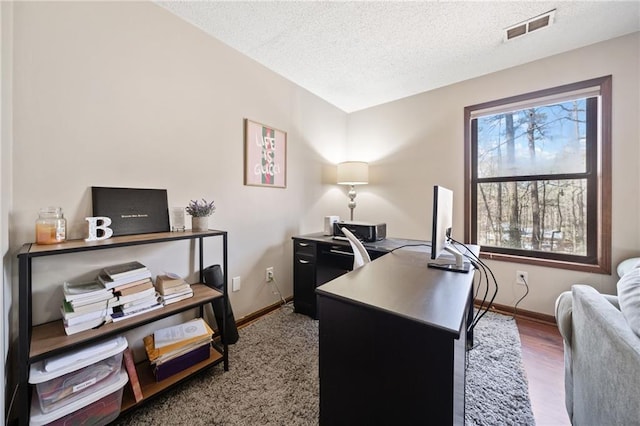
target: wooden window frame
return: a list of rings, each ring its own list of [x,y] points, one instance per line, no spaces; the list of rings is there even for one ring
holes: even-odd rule
[[[587,206],[587,226],[588,244],[594,245],[588,249],[587,256],[566,255],[499,247],[481,247],[481,258],[581,271],[606,274],[611,274],[611,211],[612,167],[611,144],[612,102],[612,75],[597,78],[465,107],[464,111],[465,175],[465,191],[464,196],[465,218],[464,228],[465,240],[473,244],[477,243],[475,216],[473,211],[477,189],[477,171],[475,166],[476,148],[473,139],[472,116],[474,112],[499,107],[503,105],[525,103],[522,108],[526,108],[528,102],[532,104],[538,99],[595,87],[599,88],[600,104],[599,117],[595,117],[600,126],[599,137],[595,147],[587,150],[588,173],[596,173],[593,182],[596,188],[588,193]],[[544,179],[543,175],[519,177],[519,180]],[[557,179],[560,175],[554,175],[552,179]],[[592,153],[597,153],[594,159]]]

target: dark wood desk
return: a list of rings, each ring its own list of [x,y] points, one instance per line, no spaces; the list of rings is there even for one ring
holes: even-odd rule
[[[373,425],[404,424],[464,425],[465,352],[468,335],[465,331],[472,317],[473,273],[464,274],[427,268],[429,248],[397,250],[317,288],[319,325],[320,425]]]
[[[332,280],[352,270],[353,260],[353,254],[350,244],[345,240],[335,240],[330,236],[326,236],[321,233],[316,233],[293,237],[294,243],[293,253],[294,275],[294,306],[296,312],[308,315],[317,319],[317,301],[315,291],[316,287]],[[429,244],[425,241],[389,238],[384,240],[364,244],[372,259],[376,259],[399,247],[409,244]]]

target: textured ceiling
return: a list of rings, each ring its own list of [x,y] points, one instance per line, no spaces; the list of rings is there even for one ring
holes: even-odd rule
[[[156,1],[163,7],[263,65],[347,112],[355,111],[521,64],[640,30],[640,1],[620,2],[549,1],[474,2],[452,1],[390,2],[298,2]],[[554,25],[503,43],[503,30],[508,27],[556,8]]]

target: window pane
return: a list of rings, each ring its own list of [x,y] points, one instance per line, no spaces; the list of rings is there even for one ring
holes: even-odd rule
[[[495,177],[522,176],[550,174],[586,173],[586,98],[566,102],[486,116],[478,118],[478,137],[477,141],[478,157],[478,178]]]
[[[587,179],[574,180],[532,181],[477,184],[477,242],[482,246],[487,246],[587,256],[587,202]]]

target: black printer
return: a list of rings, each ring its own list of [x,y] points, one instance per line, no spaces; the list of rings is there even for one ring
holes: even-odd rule
[[[382,223],[374,224],[362,222],[351,222],[342,221],[333,223],[333,236],[346,238],[340,228],[345,227],[363,242],[372,242],[382,240],[386,238],[386,223]]]

